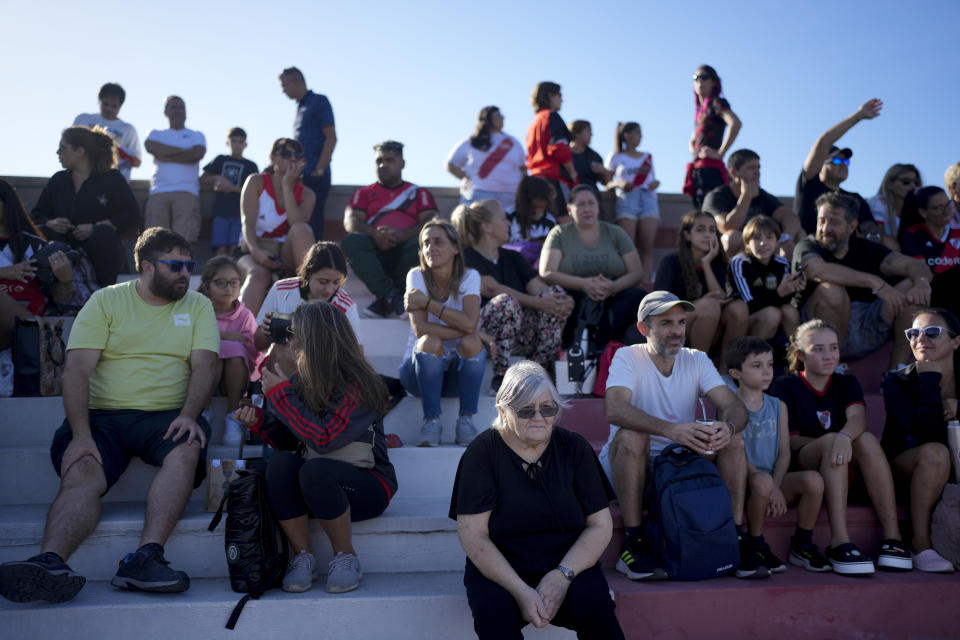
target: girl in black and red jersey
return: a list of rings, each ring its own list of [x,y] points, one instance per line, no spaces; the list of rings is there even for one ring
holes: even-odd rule
[[[831,528],[831,539],[826,555],[836,573],[844,575],[865,575],[874,573],[874,565],[850,540],[847,528],[847,504],[850,462],[857,462],[885,536],[876,562],[883,569],[912,570],[912,556],[901,541],[891,469],[878,439],[866,430],[866,415],[862,389],[854,376],[835,372],[840,354],[838,335],[833,327],[817,318],[800,325],[792,336],[788,356],[792,373],[777,379],[771,387],[771,394],[783,400],[787,407],[790,429],[790,444],[795,465],[802,469],[819,471],[824,481],[824,499]]]
[[[956,316],[960,316],[960,302],[956,293],[960,288],[960,228],[953,220],[947,194],[939,187],[927,186],[908,194],[904,201],[899,238],[902,254],[924,260],[933,274],[931,304],[948,309]]]
[[[528,129],[526,137],[527,159],[526,165],[530,176],[537,176],[548,180],[555,189],[555,201],[549,209],[562,213],[566,211],[566,203],[570,190],[578,182],[578,176],[573,164],[572,152],[570,146],[571,134],[565,122],[558,112],[562,104],[561,86],[553,82],[546,81],[538,84],[531,95],[531,102],[536,114]]]
[[[397,488],[396,474],[389,458],[381,419],[387,408],[387,387],[365,359],[346,315],[330,303],[319,301],[298,306],[288,329],[290,346],[296,357],[296,372],[282,370],[280,365],[263,370],[264,405],[262,411],[249,405],[237,410],[234,417],[279,451],[270,457],[265,477],[269,504],[296,554],[290,561],[283,582],[284,591],[301,592],[309,589],[320,573],[312,546],[308,518],[316,518],[329,539],[334,555],[327,574],[326,591],[333,593],[347,592],[358,587],[362,573],[352,541],[352,522],[378,517],[385,510]]]
[[[47,241],[28,216],[17,193],[9,182],[0,178],[0,351],[10,346],[16,318],[24,320],[43,315],[48,301],[48,295],[62,302],[69,300],[73,292],[73,274],[69,258],[61,251],[53,252],[48,258],[52,276],[47,288],[38,277],[38,263],[33,257],[47,245]]]
[[[695,208],[700,209],[704,198],[709,191],[728,182],[727,174],[723,159],[733,144],[741,127],[741,121],[732,110],[729,103],[722,95],[722,83],[715,69],[709,65],[700,65],[693,77],[693,88],[695,100],[695,127],[689,142],[689,149],[693,156],[692,162],[688,163],[683,193],[691,196]]]

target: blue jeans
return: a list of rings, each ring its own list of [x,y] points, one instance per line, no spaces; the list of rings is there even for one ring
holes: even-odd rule
[[[411,358],[403,361],[399,369],[399,379],[409,393],[421,397],[424,419],[435,418],[441,416],[441,397],[460,397],[459,415],[474,415],[477,411],[478,400],[483,378],[486,359],[486,351],[482,350],[477,355],[470,358],[464,358],[455,352],[448,354],[442,358],[432,354],[414,350]]]

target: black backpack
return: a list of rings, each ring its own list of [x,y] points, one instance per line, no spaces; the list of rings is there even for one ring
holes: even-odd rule
[[[248,599],[258,599],[267,591],[281,584],[289,557],[289,544],[279,527],[277,521],[268,504],[265,485],[265,462],[260,459],[247,459],[245,468],[235,470],[235,479],[229,482],[218,510],[211,521],[208,530],[213,531],[220,522],[226,504],[227,510],[224,541],[231,586],[235,592],[246,594],[236,605],[225,626],[232,631]]]
[[[686,447],[675,443],[665,448],[655,459],[653,466],[653,500],[648,506],[648,517],[645,522],[652,531],[658,559],[671,580],[700,580],[732,574],[740,564],[738,536],[734,525],[730,493],[713,463]]]

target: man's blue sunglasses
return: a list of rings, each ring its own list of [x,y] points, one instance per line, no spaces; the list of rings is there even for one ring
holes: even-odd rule
[[[831,159],[831,163],[837,165],[850,165],[850,158],[834,157]]]
[[[192,274],[197,265],[196,260],[184,260],[162,259],[150,259],[149,261],[156,263],[164,263],[169,267],[170,271],[175,273],[179,272],[185,268],[188,273]]]

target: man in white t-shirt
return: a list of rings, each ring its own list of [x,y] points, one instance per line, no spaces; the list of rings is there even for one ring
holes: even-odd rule
[[[638,329],[648,339],[646,343],[622,348],[616,352],[610,367],[606,388],[605,409],[611,435],[600,453],[601,463],[617,493],[625,529],[625,541],[616,568],[633,580],[663,579],[667,574],[657,566],[652,544],[642,536],[641,519],[646,474],[652,459],[672,442],[683,445],[715,462],[731,494],[734,520],[739,532],[743,522],[747,467],[743,440],[739,433],[747,424],[748,414],[744,405],[729,389],[706,354],[701,351],[684,347],[687,311],[694,311],[694,305],[666,291],[654,291],[643,298],[638,310]],[[706,395],[717,408],[718,421],[708,424],[695,422],[698,399]],[[770,574],[762,566],[741,566],[737,577],[759,577]],[[746,554],[743,565],[757,565],[755,555]]]
[[[74,125],[91,127],[96,126],[102,126],[111,136],[115,141],[118,153],[118,163],[117,168],[129,183],[132,167],[140,167],[141,161],[139,138],[136,130],[132,124],[123,121],[118,118],[119,111],[125,100],[125,91],[118,83],[106,83],[101,88],[98,95],[100,113],[86,113],[78,115],[73,122]]]
[[[150,195],[144,213],[145,227],[159,226],[171,229],[183,236],[193,245],[198,240],[201,224],[201,216],[199,194],[199,163],[206,151],[204,134],[185,128],[186,110],[184,100],[177,96],[170,96],[165,101],[164,114],[169,119],[170,128],[163,130],[151,130],[144,145],[147,151],[154,156],[155,167],[151,182]]]

